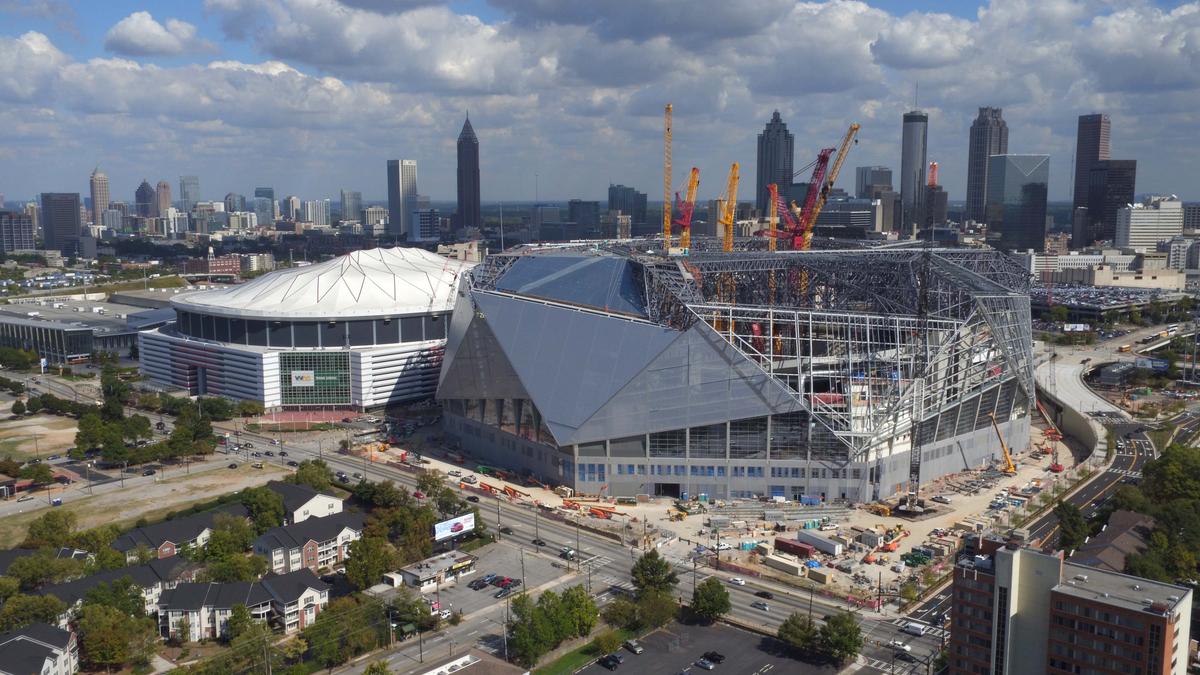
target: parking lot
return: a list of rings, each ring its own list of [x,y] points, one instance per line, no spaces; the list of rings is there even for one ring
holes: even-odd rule
[[[429,591],[423,596],[436,600],[439,596],[443,607],[452,611],[460,611],[467,615],[500,602],[494,596],[499,589],[490,585],[479,591],[469,589],[468,584],[489,574],[495,574],[521,580],[524,570],[524,578],[520,589],[536,589],[544,584],[557,580],[567,573],[564,568],[554,566],[562,563],[552,558],[552,553],[540,555],[526,551],[524,555],[524,567],[522,571],[522,552],[517,548],[502,541],[484,547],[472,553],[480,558],[476,566],[476,572],[442,587],[439,592]]]
[[[704,625],[676,624],[653,633],[639,641],[645,651],[637,656],[626,649],[620,649],[625,662],[617,667],[617,672],[674,674],[686,672],[690,675],[698,675],[708,672],[695,664],[707,651],[715,651],[726,657],[723,662],[714,666],[713,673],[724,675],[748,675],[773,671],[780,673],[835,673],[838,669],[832,666],[813,665],[795,659],[785,653],[779,641],[722,624]],[[580,672],[595,675],[611,672],[598,664],[593,664]]]

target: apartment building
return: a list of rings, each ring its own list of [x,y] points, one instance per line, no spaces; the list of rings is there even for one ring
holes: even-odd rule
[[[0,675],[71,675],[79,671],[78,643],[74,632],[43,623],[35,623],[0,634]]]
[[[285,508],[285,525],[300,523],[312,517],[324,517],[342,513],[343,507],[342,500],[332,495],[320,492],[306,485],[287,483],[280,481],[270,481],[266,486],[281,497]]]
[[[348,558],[348,548],[351,542],[360,538],[365,522],[364,514],[345,512],[323,517],[310,517],[298,523],[271,529],[257,538],[253,545],[253,552],[267,559],[271,571],[282,574],[306,568],[315,572],[320,569],[333,567]]]
[[[296,632],[313,622],[328,604],[330,586],[321,581],[309,570],[303,569],[293,573],[281,575],[269,575],[258,582],[208,583],[179,584],[172,590],[164,591],[157,605],[160,632],[165,637],[177,636],[180,627],[187,626],[189,641],[218,638],[226,634],[230,617],[235,606],[240,604],[245,606],[253,619],[268,623],[275,629],[288,633]]]

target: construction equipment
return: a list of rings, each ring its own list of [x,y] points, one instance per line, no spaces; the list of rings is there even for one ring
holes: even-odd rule
[[[733,231],[736,213],[738,184],[739,180],[739,164],[735,161],[731,166],[727,185],[726,198],[723,210],[718,221],[723,230],[723,244],[722,251],[727,252],[732,252],[733,248],[734,235]]]
[[[810,212],[814,206],[826,173],[830,157],[835,148],[827,148],[820,151],[814,163],[808,189],[803,207],[797,207],[793,201],[790,210],[779,195],[777,185],[771,194],[772,204],[775,208],[779,217],[783,222],[784,228],[778,228],[774,222],[766,229],[758,231],[755,235],[768,236],[773,239],[791,238],[793,250],[799,250],[803,247],[804,232],[802,228],[803,214]]]
[[[664,173],[663,180],[664,192],[662,222],[663,230],[663,253],[669,253],[671,246],[671,227],[672,223],[671,214],[672,157],[672,125],[673,107],[669,102],[665,107],[664,120]]]
[[[775,182],[768,185],[769,198],[768,221],[768,228],[770,232],[778,232],[778,203],[779,199],[778,186]],[[777,241],[776,237],[772,236],[768,238],[768,250],[773,251],[777,251]],[[771,296],[774,297],[774,274],[773,271],[770,278],[772,286],[771,291]]]
[[[508,496],[514,498],[522,497],[527,498],[531,498],[531,495],[528,493],[506,485],[503,488],[504,493]]]
[[[1001,433],[994,413],[988,413],[994,430],[1000,443],[1003,455],[1007,466],[1001,471],[1007,475],[1015,475],[1016,469],[1007,445]]]
[[[847,156],[851,142],[857,142],[855,138],[860,128],[859,123],[851,123],[839,149],[837,155],[825,181],[821,185],[820,190],[812,209],[807,213],[802,212],[801,226],[804,230],[804,238],[801,250],[808,250],[811,244],[812,234],[816,220],[825,204]]]
[[[929,162],[928,179],[928,187],[934,187],[939,185],[938,180],[938,162],[934,161]]]
[[[910,414],[911,432],[909,491],[902,505],[903,509],[910,513],[918,513],[924,510],[919,500],[920,478],[924,439],[921,430],[921,404],[925,382],[925,369],[930,358],[928,321],[931,251],[927,240],[923,252],[918,277],[919,286],[917,303],[918,337],[918,351],[911,385],[914,389]],[[843,146],[843,153],[848,142],[857,130],[858,124],[852,124]],[[835,164],[835,171],[840,168],[840,161],[845,158],[840,154],[838,164]],[[806,289],[806,276],[802,281]]]
[[[690,245],[690,226],[694,210],[699,180],[699,168],[693,167],[690,173],[685,200],[681,202],[676,192],[676,206],[679,214],[673,223],[679,227],[679,254],[688,256]]]
[[[886,505],[873,503],[868,505],[867,509],[870,513],[881,516],[887,517],[891,517],[891,508]]]

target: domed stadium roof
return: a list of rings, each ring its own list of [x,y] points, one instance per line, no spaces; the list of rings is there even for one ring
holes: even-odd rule
[[[325,320],[339,318],[366,318],[398,316],[452,311],[458,279],[474,264],[451,259],[417,248],[376,248],[357,251],[321,263],[275,271],[249,282],[226,289],[193,293],[173,298],[171,303],[179,310],[234,317]]]

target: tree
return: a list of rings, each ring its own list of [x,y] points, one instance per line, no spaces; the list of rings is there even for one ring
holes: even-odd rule
[[[22,589],[31,590],[48,583],[59,583],[78,576],[82,573],[85,561],[72,558],[58,558],[53,549],[41,549],[32,555],[16,558],[10,565],[6,574],[18,581]]]
[[[46,512],[30,523],[25,539],[22,544],[23,548],[61,547],[66,546],[73,534],[77,521],[77,517],[74,512],[61,509],[55,509]]]
[[[901,585],[900,592],[900,596],[904,601],[909,602],[916,600],[919,595],[919,588],[915,582],[909,581]]]
[[[592,597],[582,585],[576,585],[565,590],[562,594],[562,604],[567,610],[565,618],[569,626],[570,636],[583,637],[591,633],[598,620],[598,609]]]
[[[26,411],[26,407],[24,402],[20,400],[16,400],[12,405],[11,410],[11,414],[19,416],[24,415]]]
[[[678,576],[669,562],[660,556],[657,550],[651,550],[638,558],[632,569],[632,581],[639,597],[650,592],[662,592],[670,596],[678,582]]]
[[[44,486],[53,482],[54,478],[53,472],[49,465],[42,463],[29,464],[21,468],[19,475],[20,478],[32,481],[35,486]]]
[[[368,665],[364,672],[367,675],[390,675],[392,672],[385,661],[375,661]]]
[[[222,397],[205,397],[200,400],[201,409],[204,417],[210,420],[223,421],[231,419],[234,414],[234,406],[232,402]]]
[[[777,635],[779,639],[793,649],[807,656],[815,655],[819,651],[820,643],[820,632],[818,628],[809,617],[796,613],[792,613],[783,621],[778,630]]]
[[[440,471],[434,470],[428,470],[418,476],[416,485],[416,489],[427,495],[431,496],[445,486],[444,476]]]
[[[840,664],[856,657],[863,648],[865,642],[860,626],[852,613],[844,611],[835,614],[827,620],[820,630],[820,638],[821,650],[826,657]]]
[[[630,599],[623,597],[618,597],[606,605],[602,610],[601,615],[606,624],[614,628],[633,628],[637,623],[637,607]]]
[[[693,593],[691,610],[698,616],[710,622],[729,612],[732,608],[729,594],[724,585],[716,577],[709,577],[695,588]]]
[[[241,400],[237,405],[237,414],[242,417],[253,417],[262,415],[265,411],[263,404],[256,401],[246,400]]]
[[[284,520],[286,512],[282,498],[278,493],[266,487],[258,487],[244,490],[241,495],[241,502],[246,508],[258,534],[262,533],[271,528],[281,526]]]
[[[101,605],[84,605],[79,623],[80,643],[83,660],[89,664],[107,669],[120,668],[131,661],[132,655],[131,647],[132,637],[129,618],[114,608]]]
[[[658,628],[665,625],[675,618],[678,607],[675,600],[668,591],[652,590],[645,593],[637,600],[638,622],[642,627],[653,628]]]
[[[88,591],[84,599],[84,604],[90,604],[101,605],[113,608],[132,618],[138,618],[145,615],[145,601],[142,589],[133,582],[130,577],[124,577],[108,583],[99,584]]]
[[[0,604],[17,593],[20,588],[20,584],[18,580],[8,576],[0,576]]]
[[[599,632],[592,643],[596,651],[602,654],[607,654],[616,651],[621,646],[621,639],[620,634],[610,628]]]
[[[511,619],[508,625],[509,636],[508,641],[509,649],[514,661],[526,667],[531,667],[537,663],[538,659],[551,648],[540,639],[534,621],[536,608],[533,602],[527,594],[519,594],[511,602]]]
[[[203,579],[209,581],[223,583],[257,581],[267,570],[267,562],[263,557],[256,555],[233,555],[223,559],[208,563],[202,575]]]
[[[344,662],[356,655],[373,649],[386,637],[388,624],[382,605],[373,599],[361,602],[353,597],[343,597],[331,601],[326,611],[322,612],[314,623],[304,629],[303,638],[310,646],[310,655],[315,662],[329,669]]]
[[[66,610],[65,605],[57,598],[51,595],[30,595],[18,594],[9,598],[0,609],[0,631],[7,631],[37,622],[42,622],[57,625],[59,616]]]
[[[332,471],[324,461],[319,460],[306,460],[301,462],[293,475],[289,477],[289,482],[301,485],[307,485],[318,491],[326,491],[331,487],[334,476]]]
[[[1066,322],[1069,317],[1069,312],[1068,308],[1062,305],[1056,305],[1045,312],[1045,317],[1050,321],[1062,323],[1061,322]]]
[[[241,554],[250,549],[257,533],[246,518],[226,513],[219,513],[214,518],[212,532],[205,548],[205,558],[214,561],[224,560],[230,557]]]
[[[1060,501],[1053,511],[1058,520],[1059,528],[1059,536],[1058,549],[1068,551],[1074,550],[1084,543],[1089,534],[1087,523],[1078,507],[1068,502]]]
[[[182,645],[191,640],[191,623],[187,616],[182,616],[175,624],[170,633],[172,642],[176,645]]]
[[[386,539],[379,537],[364,537],[350,543],[348,559],[346,563],[346,575],[349,581],[360,590],[364,590],[382,581],[383,573],[396,569],[399,565],[399,559],[396,550]]]
[[[231,641],[246,633],[251,627],[254,621],[246,605],[238,603],[232,607],[230,616],[227,621],[226,628],[226,638]]]

